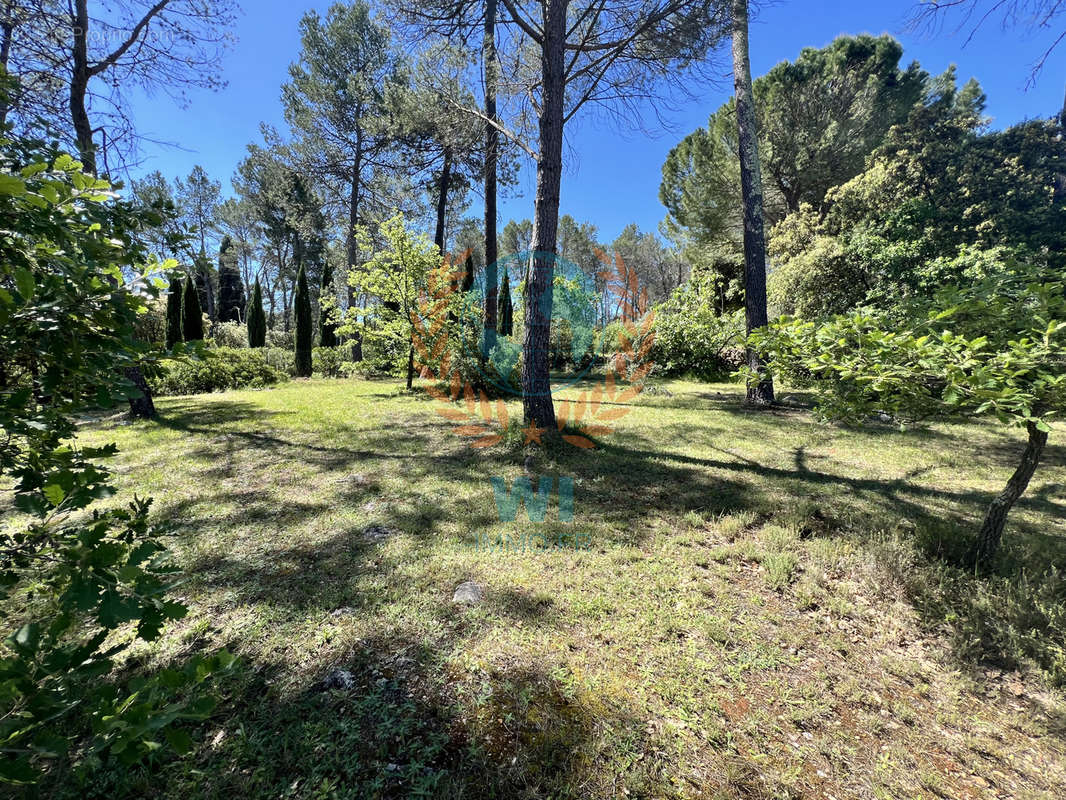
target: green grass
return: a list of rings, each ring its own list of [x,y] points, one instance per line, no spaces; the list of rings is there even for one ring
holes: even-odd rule
[[[157,514],[176,523],[173,548],[189,577],[179,590],[191,611],[156,647],[138,650],[131,668],[149,669],[221,646],[241,656],[239,671],[219,685],[224,700],[213,720],[195,729],[196,752],[129,771],[105,763],[84,781],[63,774],[41,789],[44,796],[293,798],[363,797],[524,798],[1061,797],[1066,790],[1066,586],[1049,565],[1066,563],[1066,448],[1053,436],[1045,464],[1012,517],[999,571],[979,579],[955,566],[989,499],[1012,471],[1022,440],[992,425],[944,425],[905,434],[884,425],[861,431],[817,425],[803,409],[748,412],[736,387],[671,382],[669,395],[639,396],[598,449],[494,447],[474,451],[426,395],[402,393],[392,382],[296,381],[276,389],[160,400],[158,422],[131,422],[120,416],[85,421],[84,443],[117,442],[116,482],[124,495],[152,495]],[[489,477],[526,474],[574,476],[575,521],[561,522],[553,504],[544,524],[499,523]],[[502,553],[474,549],[478,537],[525,533],[590,534],[592,549]],[[454,587],[468,579],[486,587],[484,604],[459,609],[450,603]],[[353,690],[318,691],[316,683],[337,667],[353,673]],[[363,536],[372,524],[395,532],[379,541]]]

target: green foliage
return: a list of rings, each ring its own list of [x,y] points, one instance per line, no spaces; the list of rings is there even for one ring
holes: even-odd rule
[[[910,321],[896,322],[886,313],[868,309],[837,316],[821,324],[786,317],[752,336],[752,343],[771,360],[774,370],[801,368],[810,373],[821,391],[819,409],[828,418],[860,421],[879,411],[905,422],[959,414],[991,414],[1006,424],[1023,425],[1032,421],[1042,428],[1066,406],[1066,301],[1061,283],[1044,280],[1041,273],[1020,269],[1016,273],[1002,274],[961,288],[949,287],[941,291],[931,308],[917,312]]]
[[[360,315],[351,314],[337,332],[349,336],[360,335],[366,349],[375,349],[384,365],[389,365],[389,371],[400,369],[407,361],[415,332],[413,318],[417,319],[419,296],[429,289],[432,275],[435,287],[445,286],[451,277],[443,275],[441,256],[437,248],[424,234],[411,232],[406,226],[403,215],[399,213],[379,224],[379,238],[386,246],[377,252],[364,264],[349,275],[349,285],[371,299]],[[370,250],[370,235],[365,229],[358,229],[357,236],[362,250]]]
[[[652,358],[658,370],[668,375],[692,375],[704,380],[720,379],[736,368],[737,354],[743,346],[744,330],[744,316],[741,310],[719,315],[716,306],[716,293],[714,277],[704,274],[696,274],[691,280],[674,291],[670,297],[655,309],[655,340],[652,350]]]
[[[178,343],[184,341],[182,333],[182,307],[183,287],[180,278],[174,277],[170,282],[167,294],[166,319],[166,346],[168,350]]]
[[[330,348],[336,347],[338,343],[336,332],[339,315],[334,278],[333,266],[327,258],[323,267],[319,299],[320,308],[319,329],[319,343],[321,347]]]
[[[294,353],[291,347],[282,347],[268,346],[259,349],[265,361],[273,368],[289,377],[293,377],[296,375],[295,368],[295,358]]]
[[[340,377],[343,373],[343,365],[347,360],[350,354],[347,348],[341,347],[316,347],[312,352],[313,374],[328,378]]]
[[[85,449],[76,442],[74,416],[93,404],[106,405],[139,392],[123,375],[127,366],[152,366],[153,353],[135,337],[136,319],[160,288],[147,274],[141,232],[153,224],[153,215],[114,198],[107,183],[85,174],[75,159],[32,143],[0,140],[0,321],[0,426],[6,434],[0,448],[0,473],[18,512],[0,534],[0,613],[9,631],[0,659],[0,781],[32,783],[54,758],[70,757],[75,765],[106,751],[129,764],[166,742],[181,752],[189,749],[189,736],[173,723],[207,714],[212,700],[183,693],[232,660],[227,656],[190,661],[189,668],[123,682],[112,673],[115,657],[136,639],[155,640],[166,622],[182,617],[186,608],[166,595],[173,577],[162,542],[163,531],[148,520],[150,500],[135,498],[127,507],[89,508],[114,492],[107,470],[93,461],[117,452],[113,445]],[[136,275],[136,292],[123,283],[123,270]]]
[[[158,395],[184,395],[247,388],[262,388],[286,380],[288,375],[269,364],[262,349],[220,347],[203,351],[200,358],[188,358],[163,362],[161,370],[149,380],[153,392]]]
[[[902,46],[890,36],[842,36],[823,49],[805,48],[795,62],[782,62],[753,82],[759,133],[759,147],[766,192],[766,216],[771,225],[804,202],[822,209],[828,190],[848,180],[863,170],[866,157],[881,143],[892,126],[904,121],[913,105],[920,100],[927,77],[915,63],[901,71]],[[688,136],[670,153],[664,166],[660,198],[668,210],[671,222],[689,233],[696,244],[739,238],[740,181],[735,105],[732,99],[712,115],[707,126]]]
[[[258,277],[254,284],[251,302],[248,308],[248,318],[247,327],[249,347],[256,348],[264,347],[266,342],[266,320],[262,304],[262,294]]]
[[[183,295],[183,320],[182,329],[184,342],[202,341],[204,337],[203,324],[203,316],[198,293],[191,277],[186,279]]]
[[[916,108],[907,125],[896,128],[863,173],[828,194],[833,204],[824,216],[813,209],[804,209],[774,229],[769,250],[776,268],[769,281],[770,304],[784,313],[813,317],[840,313],[864,304],[888,309],[912,298],[927,297],[941,286],[962,281],[968,272],[978,275],[996,267],[975,264],[973,253],[1000,250],[994,261],[1007,261],[1012,256],[1062,269],[1066,247],[1066,205],[1062,201],[1062,177],[1066,172],[1066,152],[1061,143],[1063,129],[1056,123],[1034,120],[1000,132],[978,133],[982,95],[974,83],[956,91],[952,74],[946,75],[926,103]]]
[[[500,336],[511,336],[513,332],[513,304],[511,293],[510,282],[506,268],[504,268],[498,289],[498,300],[497,331]]]
[[[249,335],[247,326],[235,321],[218,323],[214,328],[211,343],[217,347],[226,348],[249,348]]]
[[[312,373],[312,358],[313,336],[311,309],[311,303],[305,267],[301,264],[298,272],[294,300],[295,328],[295,339],[294,348],[296,371],[297,377],[309,377]]]

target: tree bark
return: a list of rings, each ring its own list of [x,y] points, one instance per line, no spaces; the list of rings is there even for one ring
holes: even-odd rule
[[[485,239],[485,295],[483,353],[486,359],[496,344],[498,320],[497,211],[497,166],[499,135],[498,129],[489,123],[486,128],[484,190],[485,204],[484,233]],[[495,35],[497,0],[486,0],[486,8],[482,56],[485,80],[485,114],[488,120],[496,122],[497,114],[496,96],[497,84]]]
[[[434,242],[437,246],[442,257],[445,251],[445,222],[447,207],[447,199],[451,177],[452,159],[450,147],[445,147],[443,154],[443,161],[438,190]]]
[[[140,367],[132,366],[125,369],[124,373],[126,378],[134,384],[141,394],[138,398],[129,398],[130,412],[134,418],[152,418],[156,416],[156,411],[151,393]]]
[[[746,333],[767,325],[766,278],[766,249],[762,183],[759,158],[755,111],[752,85],[748,36],[749,20],[747,0],[733,0],[733,38],[732,46],[743,203],[744,228]],[[750,381],[747,388],[747,402],[756,405],[769,405],[775,400],[772,379]],[[763,366],[757,353],[749,347],[746,353],[747,365],[755,371]]]
[[[96,160],[91,125],[86,108],[87,87],[90,76],[87,46],[89,19],[86,0],[76,0],[75,7],[72,56],[73,60],[69,100],[69,106],[79,154],[85,171],[93,175],[97,174]]]
[[[349,226],[346,239],[347,267],[346,283],[348,287],[347,296],[349,313],[355,305],[355,290],[348,279],[356,266],[358,257],[356,231],[358,225],[361,194],[362,140],[361,128],[356,130],[356,144],[352,171],[349,204]]]
[[[4,7],[4,17],[0,24],[0,66],[6,71],[9,63],[11,46],[13,38],[15,24],[14,15],[14,0],[8,0]],[[8,100],[4,99],[0,104],[0,125],[5,125],[10,106]]]
[[[972,560],[979,565],[994,558],[998,551],[1009,512],[1018,499],[1024,494],[1039,463],[1048,438],[1047,432],[1039,430],[1034,422],[1027,423],[1028,441],[1019,466],[1008,481],[1004,490],[990,505],[972,553]]]
[[[406,386],[407,390],[411,390],[413,386],[414,366],[414,346],[412,341],[409,345],[409,352],[407,365]]]
[[[524,422],[551,431],[557,428],[550,386],[549,357],[550,322],[552,310],[553,279],[559,211],[565,92],[564,61],[567,8],[567,0],[545,0],[541,59],[542,73],[542,108],[539,121],[539,146],[534,220],[532,265],[526,291],[522,378]]]

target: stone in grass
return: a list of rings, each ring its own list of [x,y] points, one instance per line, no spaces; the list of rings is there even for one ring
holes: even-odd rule
[[[460,584],[455,590],[452,600],[454,604],[473,605],[481,603],[484,599],[484,592],[481,586],[472,581],[467,581]]]
[[[323,678],[315,687],[320,691],[341,690],[346,691],[352,689],[355,685],[354,677],[350,671],[343,669],[336,669]]]
[[[382,542],[397,532],[395,530],[379,525],[371,525],[364,529],[363,534],[364,540],[375,543]]]

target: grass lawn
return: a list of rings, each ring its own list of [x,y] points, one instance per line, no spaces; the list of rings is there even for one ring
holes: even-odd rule
[[[113,461],[121,496],[152,495],[156,514],[176,523],[172,546],[188,577],[178,591],[191,609],[157,647],[137,649],[133,667],[146,669],[222,646],[241,656],[238,670],[218,683],[223,700],[214,718],[194,731],[197,749],[186,761],[166,758],[133,773],[105,765],[83,787],[65,777],[41,788],[44,796],[159,797],[711,798],[1066,797],[1066,583],[1049,566],[1066,564],[1066,430],[1054,432],[1044,465],[1010,520],[1000,573],[977,579],[952,565],[1020,455],[1022,437],[994,425],[943,425],[904,434],[887,424],[859,431],[820,425],[802,408],[747,412],[738,387],[672,382],[639,397],[596,451],[499,445],[475,451],[424,393],[403,394],[395,382],[314,380],[272,389],[159,400],[158,422],[130,422],[121,416],[90,420],[81,427],[84,443],[117,442],[121,452]],[[559,521],[554,496],[545,522],[500,523],[489,478],[527,472],[574,477],[574,522]],[[477,537],[530,533],[589,535],[592,549],[507,552],[476,550]],[[485,587],[484,603],[457,607],[451,593],[467,579]],[[323,689],[320,681],[342,668],[353,677],[349,688]]]

